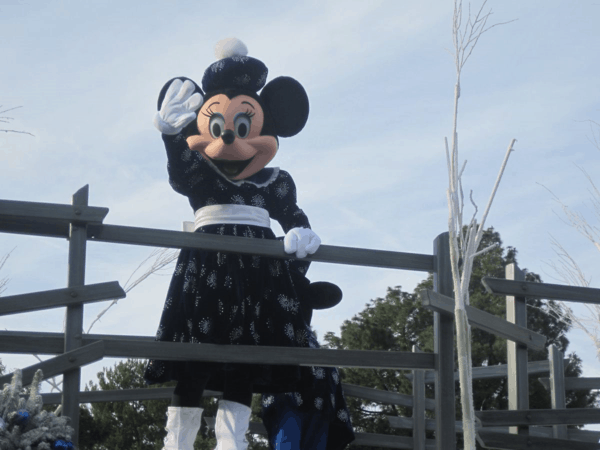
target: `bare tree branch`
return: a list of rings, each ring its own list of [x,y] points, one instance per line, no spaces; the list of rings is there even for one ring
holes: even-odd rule
[[[25,134],[32,136],[35,136],[31,133],[26,131],[10,129],[0,129],[0,132],[10,133]],[[21,108],[21,106],[13,107],[8,109],[2,110],[3,106],[4,105],[0,105],[0,114],[3,114],[13,110]],[[15,119],[12,117],[4,116],[0,116],[0,122],[5,123],[11,123],[9,122]]]

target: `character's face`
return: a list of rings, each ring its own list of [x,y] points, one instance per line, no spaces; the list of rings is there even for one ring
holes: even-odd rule
[[[194,135],[187,138],[187,142],[191,150],[197,151],[205,158],[210,161],[228,178],[234,180],[241,180],[251,176],[266,166],[273,158],[277,151],[277,142],[274,136],[260,136],[264,121],[264,112],[256,100],[246,95],[239,95],[231,99],[224,94],[219,94],[208,99],[198,112],[197,121],[199,135]]]

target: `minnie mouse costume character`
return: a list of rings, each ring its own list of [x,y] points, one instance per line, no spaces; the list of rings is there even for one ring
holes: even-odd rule
[[[276,239],[269,225],[271,218],[277,220],[285,231],[284,250],[301,258],[317,251],[321,241],[312,230],[306,216],[296,203],[296,189],[290,174],[278,168],[265,168],[278,151],[278,137],[290,137],[301,131],[307,121],[309,109],[307,94],[301,84],[289,77],[279,77],[266,84],[267,68],[261,61],[247,56],[246,46],[236,38],[217,43],[217,61],[208,67],[202,79],[202,89],[192,80],[182,77],[170,80],[160,92],[154,124],[161,132],[167,153],[169,180],[174,190],[186,196],[195,212],[195,232],[263,239]],[[158,341],[244,345],[309,347],[310,328],[300,310],[300,304],[305,298],[323,304],[339,302],[342,292],[332,283],[310,283],[305,276],[309,263],[297,260],[282,260],[258,256],[184,249],[180,252],[156,336]],[[314,379],[310,367],[150,360],[144,376],[149,384],[177,381],[168,416],[164,449],[192,449],[201,419],[200,401],[205,388],[224,392],[216,418],[217,450],[247,449],[246,432],[248,427],[252,392],[280,393],[309,388]]]

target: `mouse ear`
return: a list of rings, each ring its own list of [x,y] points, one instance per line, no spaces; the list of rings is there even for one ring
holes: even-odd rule
[[[291,77],[278,77],[269,82],[261,91],[260,96],[264,106],[268,111],[273,122],[276,134],[281,137],[290,137],[295,135],[301,131],[305,125],[308,118],[309,110],[309,104],[306,92],[300,83]]]
[[[192,80],[186,77],[175,77],[167,82],[160,91],[157,103],[157,110],[159,110],[160,111],[164,98],[169,87],[174,80],[178,79],[182,81],[184,81],[188,80],[192,82],[194,84],[195,88],[194,92],[199,92],[204,98],[204,94],[199,86]]]

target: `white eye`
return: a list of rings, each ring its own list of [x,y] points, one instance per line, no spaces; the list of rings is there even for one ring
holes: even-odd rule
[[[210,132],[213,138],[219,138],[222,134],[225,129],[225,122],[223,117],[219,114],[215,114],[210,117],[209,128]]]
[[[240,138],[244,138],[248,136],[250,129],[251,124],[251,120],[249,116],[245,113],[239,113],[234,119],[234,127],[236,136]]]

